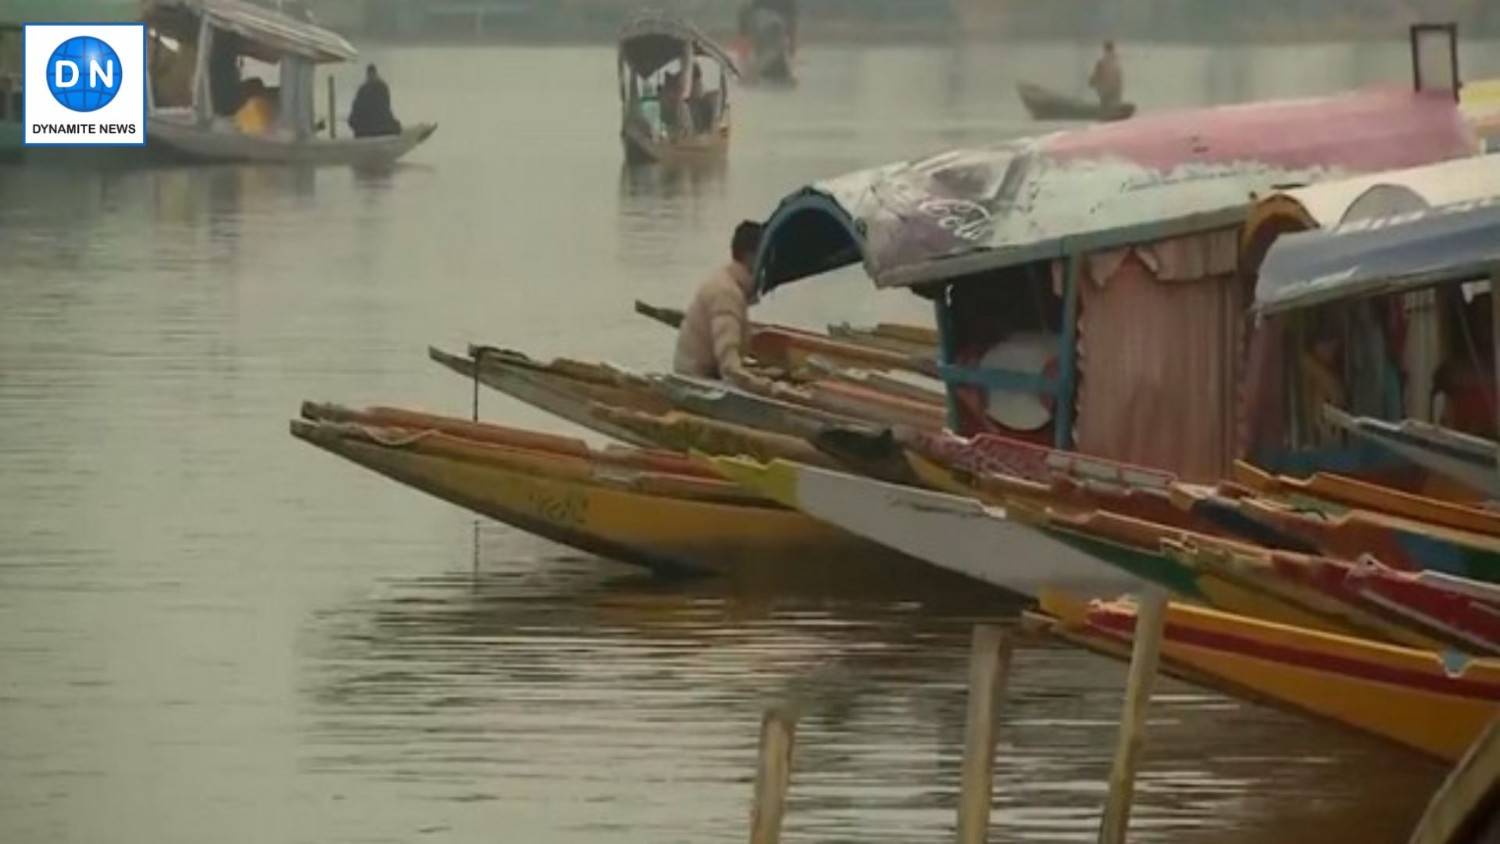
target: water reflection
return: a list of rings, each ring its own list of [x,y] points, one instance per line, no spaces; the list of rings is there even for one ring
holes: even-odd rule
[[[554,555],[526,568],[487,558],[474,574],[387,581],[379,596],[316,613],[307,631],[307,747],[330,749],[303,759],[309,772],[381,779],[396,771],[461,809],[514,818],[536,795],[573,791],[569,806],[524,831],[553,839],[636,840],[648,828],[656,841],[731,838],[742,825],[760,710],[773,703],[793,706],[801,715],[788,835],[814,840],[939,841],[951,837],[962,745],[969,626],[980,614],[909,602],[745,597],[703,580],[686,589],[626,573],[584,557]],[[1286,829],[1342,830],[1333,841],[1400,841],[1442,770],[1367,740],[1165,680],[1153,710],[1148,749],[1132,821],[1133,841],[1281,841]],[[1049,642],[1022,641],[1005,702],[997,795],[998,841],[1087,840],[1097,824],[1123,686],[1123,667]],[[1381,807],[1368,807],[1363,772],[1393,767]]]

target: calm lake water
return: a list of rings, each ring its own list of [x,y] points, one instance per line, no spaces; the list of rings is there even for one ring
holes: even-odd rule
[[[811,179],[897,158],[1029,131],[1011,89],[1022,76],[1081,91],[1093,45],[986,48],[811,48],[795,94],[740,93],[733,149],[723,171],[675,176],[621,170],[611,48],[370,49],[392,83],[401,118],[440,120],[439,134],[390,175],[369,177],[339,169],[6,167],[0,178],[0,842],[696,842],[744,840],[760,711],[787,699],[803,708],[787,841],[951,841],[961,742],[968,626],[984,607],[924,605],[888,598],[734,595],[708,584],[667,585],[494,524],[475,537],[471,515],[296,443],[285,430],[302,399],[399,404],[467,414],[469,385],[426,362],[425,346],[485,342],[653,368],[667,364],[672,335],[629,312],[634,298],[678,304],[725,253],[730,228]],[[1440,767],[1366,738],[1166,681],[1155,704],[1133,823],[1135,841],[1399,841],[1442,775]],[[1002,730],[996,841],[1090,840],[1097,822],[1124,683],[1124,667],[1065,647],[1031,644],[1018,652]],[[1364,82],[1408,80],[1405,44],[1249,49],[1126,46],[1129,94],[1146,108],[1327,92]],[[761,309],[765,318],[804,324],[928,316],[913,296],[876,293],[856,270],[779,292]],[[563,424],[490,393],[481,400],[484,416],[564,432]],[[1468,76],[1500,73],[1500,52],[1477,45],[1463,55]],[[357,74],[340,76],[346,102]]]

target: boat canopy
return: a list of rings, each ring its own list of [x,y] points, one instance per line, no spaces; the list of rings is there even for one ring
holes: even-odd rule
[[[1242,224],[1254,197],[1278,188],[1468,156],[1478,151],[1478,142],[1449,94],[1416,92],[1404,88],[1375,90],[1335,97],[1239,105],[1165,113],[873,168],[809,186],[784,199],[769,220],[755,271],[760,291],[860,261],[879,288],[920,285],[1073,254],[1140,244]]]
[[[1255,294],[1255,307],[1261,314],[1285,311],[1330,302],[1401,292],[1440,284],[1484,280],[1500,274],[1500,194],[1482,199],[1392,215],[1360,219],[1327,229],[1284,236],[1273,245],[1261,267]]]
[[[0,0],[0,28],[16,28],[27,23],[111,23],[140,21],[142,11],[142,0]]]
[[[1360,176],[1277,193],[1258,203],[1251,213],[1244,236],[1246,242],[1270,239],[1261,235],[1313,228],[1327,228],[1359,219],[1384,216],[1500,195],[1500,157],[1475,156],[1403,170]]]
[[[650,77],[663,67],[685,56],[685,45],[691,45],[695,56],[706,56],[717,62],[732,74],[738,77],[738,70],[733,60],[723,48],[691,24],[677,18],[659,13],[641,13],[626,23],[619,32],[619,50],[621,61],[641,77]]]
[[[241,39],[236,51],[263,61],[275,63],[288,56],[300,57],[314,63],[347,62],[358,55],[352,44],[338,34],[271,8],[240,0],[146,0],[147,14],[152,24],[176,37],[196,41],[198,24],[204,20],[216,30],[232,33]]]

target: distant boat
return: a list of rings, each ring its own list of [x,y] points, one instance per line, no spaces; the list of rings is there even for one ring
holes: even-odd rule
[[[793,65],[796,50],[795,39],[795,12],[789,8],[776,8],[782,4],[764,3],[751,3],[742,10],[741,35],[737,43],[746,84],[767,87],[791,88],[798,84]]]
[[[45,0],[0,5],[0,41],[19,39],[21,23],[31,20],[75,22],[145,22],[153,33],[149,61],[151,96],[147,117],[147,142],[153,153],[202,161],[239,161],[290,164],[343,164],[373,166],[389,164],[428,139],[436,129],[435,124],[415,124],[394,135],[374,137],[319,135],[315,122],[314,68],[318,65],[349,61],[358,54],[340,35],[269,7],[238,0],[108,0],[63,4]],[[247,58],[277,69],[279,84],[269,90],[275,103],[275,117],[264,133],[243,132],[215,101],[215,91],[238,90],[238,79],[225,84],[215,78],[211,62],[197,62],[199,52],[219,50],[235,62]],[[20,109],[22,93],[20,67],[0,66],[0,158],[22,155]]]
[[[358,55],[353,47],[337,34],[277,10],[239,0],[147,0],[144,17],[158,34],[173,38],[194,56],[206,51],[215,56],[220,38],[237,60],[245,57],[280,66],[276,118],[265,133],[243,132],[214,100],[216,88],[212,60],[197,62],[191,75],[192,83],[182,105],[166,107],[159,91],[148,121],[148,144],[183,157],[211,161],[242,161],[293,164],[343,164],[373,166],[390,164],[429,138],[436,129],[436,124],[417,124],[403,128],[398,134],[370,137],[338,136],[333,126],[326,137],[318,134],[314,121],[314,68],[318,65],[349,61]],[[153,59],[153,86],[160,86],[162,73]],[[334,121],[331,88],[328,121]]]
[[[723,48],[687,22],[658,13],[642,13],[627,23],[619,34],[618,70],[622,112],[621,136],[627,163],[683,162],[708,159],[726,154],[730,135],[729,79],[739,74],[736,65]],[[716,87],[708,87],[709,75],[703,70],[717,68]],[[692,95],[694,73],[702,76],[698,96]],[[678,92],[667,91],[668,79],[680,79]]]
[[[1112,107],[1105,107],[1096,101],[1062,94],[1032,83],[1021,82],[1017,86],[1018,95],[1034,120],[1072,120],[1113,121],[1126,119],[1134,115],[1136,107],[1133,103],[1121,103]]]

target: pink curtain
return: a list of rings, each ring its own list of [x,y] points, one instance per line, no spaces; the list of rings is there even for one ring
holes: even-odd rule
[[[1079,357],[1080,376],[1075,437],[1079,451],[1163,469],[1190,480],[1217,480],[1228,467],[1233,420],[1228,353],[1233,346],[1230,330],[1232,276],[1225,274],[1185,281],[1160,281],[1138,252],[1123,255],[1107,278],[1080,284]]]

